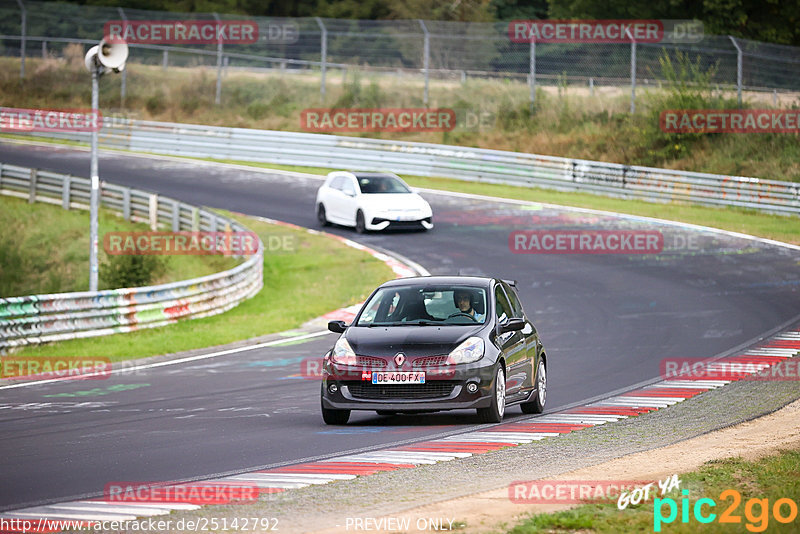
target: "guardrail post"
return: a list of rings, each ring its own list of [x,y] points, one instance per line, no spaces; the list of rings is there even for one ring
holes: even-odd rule
[[[191,231],[195,232],[199,231],[200,226],[200,222],[199,211],[197,207],[192,207],[191,214]]]
[[[533,113],[535,104],[536,76],[536,49],[535,40],[531,38],[530,47],[529,79],[529,88],[530,112]]]
[[[729,35],[729,38],[733,44],[737,51],[737,96],[738,106],[741,110],[742,104],[742,77],[743,73],[742,52],[741,48],[734,37]]]
[[[210,214],[210,218],[209,223],[211,232],[216,232],[218,231],[218,227],[216,215],[212,214]]]
[[[38,173],[38,169],[31,169],[30,172],[29,190],[29,194],[28,203],[31,204],[36,201],[36,192]]]
[[[124,105],[126,97],[127,74],[128,70],[126,67],[122,72],[120,94],[120,107],[124,109]],[[118,11],[123,22],[124,27],[123,30],[123,35],[127,35],[127,18],[122,7],[117,7]]]
[[[179,212],[180,207],[178,201],[173,201],[172,206],[172,231],[177,233],[180,229],[180,210]]]
[[[223,69],[222,63],[223,45],[221,32],[217,31],[218,36],[217,43],[217,78],[215,100],[215,105],[220,105],[221,101],[222,67]],[[220,19],[216,11],[213,15],[219,26],[220,23]]]
[[[0,162],[0,191],[2,191],[2,187],[3,171],[3,162]]]
[[[430,36],[426,26],[423,20],[417,19],[423,31],[424,35],[423,63],[424,77],[425,78],[423,102],[425,107],[428,108],[429,96],[429,68],[430,46]]]
[[[129,188],[124,188],[123,191],[122,208],[122,212],[124,220],[129,221],[131,220],[131,192]]]
[[[152,231],[156,231],[158,227],[158,194],[149,194],[149,221],[150,227]]]
[[[321,101],[324,105],[326,93],[326,81],[327,59],[327,30],[323,22],[320,17],[315,17],[321,31],[321,50],[320,54],[321,72],[321,83],[320,87]]]
[[[62,184],[62,208],[66,210],[70,209],[70,198],[72,175],[65,175]]]
[[[21,43],[20,56],[21,60],[20,75],[20,79],[25,79],[25,62],[26,52],[27,30],[27,10],[22,0],[16,0],[21,10]]]

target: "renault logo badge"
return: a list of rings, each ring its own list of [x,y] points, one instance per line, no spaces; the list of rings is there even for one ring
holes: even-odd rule
[[[406,359],[405,355],[401,352],[400,352],[395,355],[394,360],[395,363],[397,367],[401,367],[406,360]]]

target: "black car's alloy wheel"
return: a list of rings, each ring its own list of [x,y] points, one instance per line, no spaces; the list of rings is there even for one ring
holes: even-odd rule
[[[495,375],[494,382],[492,389],[492,398],[490,406],[486,408],[478,408],[477,412],[480,422],[485,423],[498,423],[502,421],[505,409],[506,387],[505,374],[501,365],[498,365]]]
[[[536,380],[537,390],[533,400],[530,402],[521,404],[522,413],[543,413],[546,401],[547,378],[546,371],[546,366],[544,360],[540,360],[538,368]]]

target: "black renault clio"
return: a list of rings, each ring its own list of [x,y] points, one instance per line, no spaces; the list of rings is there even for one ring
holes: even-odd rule
[[[494,278],[455,276],[429,276],[394,280],[383,284],[372,293],[350,325],[334,320],[327,325],[331,331],[342,334],[324,359],[321,396],[322,415],[326,424],[346,424],[352,410],[375,410],[380,414],[415,413],[460,409],[476,409],[481,422],[501,422],[506,406],[519,404],[525,413],[541,413],[545,406],[547,357],[536,329],[525,314],[513,282]]]

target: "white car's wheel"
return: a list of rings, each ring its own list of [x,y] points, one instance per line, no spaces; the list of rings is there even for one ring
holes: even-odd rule
[[[324,206],[321,202],[317,208],[317,220],[321,226],[329,226],[330,224],[327,218],[326,211]]]

